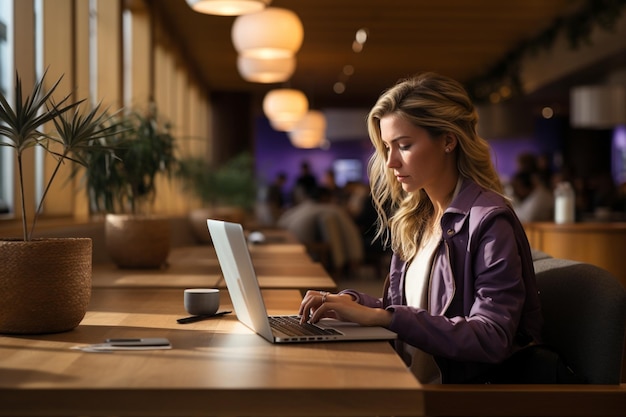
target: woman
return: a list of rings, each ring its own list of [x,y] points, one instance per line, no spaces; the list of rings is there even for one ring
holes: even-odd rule
[[[462,383],[467,382],[487,382],[497,366],[522,347],[539,342],[542,322],[530,248],[523,229],[503,191],[497,174],[491,162],[489,145],[476,134],[477,113],[463,87],[455,81],[435,73],[424,73],[395,85],[383,94],[368,115],[368,131],[375,150],[370,160],[369,172],[372,195],[378,214],[378,236],[389,242],[394,253],[382,300],[350,289],[334,294],[308,290],[300,306],[302,321],[316,322],[324,317],[333,317],[366,325],[382,325],[399,334],[396,349],[422,382]]]

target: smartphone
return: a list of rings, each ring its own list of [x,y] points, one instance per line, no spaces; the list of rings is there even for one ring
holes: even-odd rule
[[[170,346],[170,341],[166,338],[111,338],[104,341],[112,346],[143,346],[147,347],[164,346]]]

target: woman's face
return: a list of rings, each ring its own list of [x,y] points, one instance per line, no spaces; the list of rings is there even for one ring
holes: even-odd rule
[[[446,142],[443,136],[435,139],[425,130],[394,114],[390,114],[381,118],[380,123],[381,137],[387,149],[387,167],[392,169],[396,178],[401,184],[404,191],[409,192],[416,192],[423,188],[429,194],[430,189],[434,190],[441,181],[448,176],[450,165],[446,150]]]

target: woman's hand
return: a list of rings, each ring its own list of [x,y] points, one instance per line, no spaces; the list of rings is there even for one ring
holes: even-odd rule
[[[300,304],[299,314],[301,317],[301,323],[308,322],[315,323],[324,318],[334,318],[339,320],[352,322],[367,326],[380,326],[387,327],[391,323],[392,313],[383,309],[367,307],[355,302],[351,296],[347,294],[333,294],[323,291],[308,290]]]

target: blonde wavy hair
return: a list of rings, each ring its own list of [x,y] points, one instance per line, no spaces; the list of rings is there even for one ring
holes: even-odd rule
[[[503,195],[502,185],[492,162],[489,143],[477,134],[478,114],[467,93],[460,83],[443,75],[427,72],[401,81],[383,93],[369,113],[367,119],[368,132],[375,150],[368,163],[368,171],[373,200],[378,216],[376,237],[381,238],[394,252],[407,261],[413,258],[417,252],[423,235],[434,214],[434,207],[423,189],[415,193],[404,192],[401,185],[386,164],[388,152],[381,136],[380,121],[384,116],[392,114],[399,116],[424,129],[435,139],[444,134],[453,134],[459,142],[454,151],[460,176],[469,178],[481,186]]]

